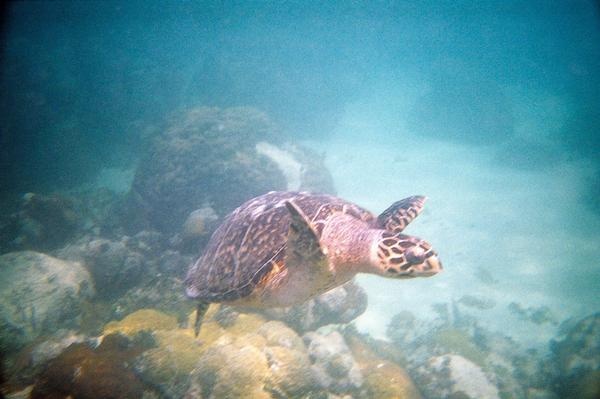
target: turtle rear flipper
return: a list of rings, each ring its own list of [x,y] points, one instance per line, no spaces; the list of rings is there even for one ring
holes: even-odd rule
[[[199,334],[201,326],[204,316],[209,308],[210,304],[209,302],[200,301],[197,305],[196,310],[196,316],[194,326],[194,332],[196,338]]]
[[[407,225],[413,221],[421,212],[427,197],[423,196],[411,196],[398,201],[394,203],[379,215],[377,219],[380,227],[394,233],[399,233],[403,231]]]

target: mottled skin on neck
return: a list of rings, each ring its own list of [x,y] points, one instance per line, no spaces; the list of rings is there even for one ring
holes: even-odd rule
[[[329,217],[321,234],[320,242],[322,251],[325,256],[321,263],[290,264],[276,268],[263,280],[264,284],[257,287],[250,297],[234,302],[239,305],[265,307],[290,306],[301,303],[349,281],[358,273],[369,273],[391,278],[409,278],[436,274],[442,268],[436,254],[428,243],[418,238],[402,234],[394,234],[386,230],[371,228],[369,224],[344,213],[337,213]]]

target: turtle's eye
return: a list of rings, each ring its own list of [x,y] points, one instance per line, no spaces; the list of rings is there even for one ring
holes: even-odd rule
[[[379,242],[378,255],[384,270],[389,277],[400,278],[406,278],[426,276],[430,276],[439,272],[442,268],[436,254],[432,249],[430,244],[415,237],[407,236],[400,234],[391,237],[386,236]]]
[[[422,263],[424,260],[426,256],[426,251],[422,248],[419,246],[413,246],[413,247],[406,249],[404,253],[405,256],[407,261],[411,264],[415,264]]]

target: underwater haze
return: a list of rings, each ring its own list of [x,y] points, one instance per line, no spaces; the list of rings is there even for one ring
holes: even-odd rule
[[[0,63],[0,381],[5,397],[61,397],[336,398],[600,398],[600,7],[596,1],[424,1],[248,1],[8,2],[2,4]],[[238,205],[270,190],[311,191],[335,195],[379,215],[394,202],[413,195],[428,196],[424,211],[404,231],[431,242],[445,269],[430,278],[390,279],[362,273],[352,282],[292,308],[259,311],[211,304],[198,339],[193,334],[194,301],[185,298],[183,284],[188,267],[202,254],[214,231]]]

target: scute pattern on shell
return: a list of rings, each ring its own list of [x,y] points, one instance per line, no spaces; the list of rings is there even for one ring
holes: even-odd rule
[[[375,217],[369,212],[353,204],[331,195],[296,192],[270,192],[245,202],[230,214],[214,233],[202,256],[189,270],[185,283],[187,296],[210,302],[232,301],[249,295],[259,283],[273,268],[274,264],[283,265],[286,243],[290,221],[290,215],[285,205],[285,201],[290,201],[297,205],[311,221],[319,238],[328,217],[337,212],[344,212],[372,224],[376,223]]]

